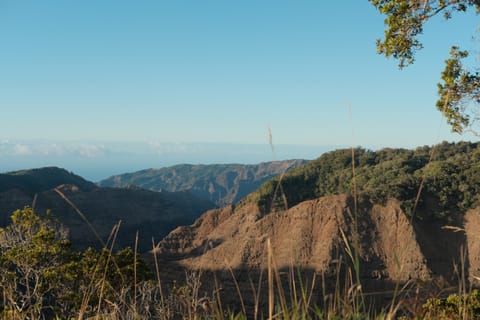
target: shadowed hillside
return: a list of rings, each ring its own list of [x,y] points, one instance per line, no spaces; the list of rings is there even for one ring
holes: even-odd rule
[[[159,240],[178,225],[191,224],[202,212],[215,206],[211,202],[199,199],[186,192],[155,192],[138,188],[99,188],[94,184],[64,170],[57,168],[43,168],[9,173],[0,175],[1,188],[0,197],[0,226],[4,226],[10,222],[10,215],[14,210],[28,206],[34,206],[38,212],[45,212],[48,208],[68,228],[70,237],[74,245],[79,248],[89,246],[100,247],[102,243],[80,215],[54,190],[55,188],[68,198],[85,216],[99,235],[102,241],[106,242],[114,225],[121,222],[119,233],[116,241],[119,247],[134,246],[135,234],[139,230],[139,248],[143,251],[151,249],[151,243],[152,237]]]
[[[85,191],[94,189],[96,187],[94,183],[88,181],[79,176],[67,171],[67,170],[55,167],[46,167],[35,169],[23,170],[0,174],[0,192],[12,189],[17,189],[22,191],[31,195],[54,188],[55,187],[62,184],[72,184]]]

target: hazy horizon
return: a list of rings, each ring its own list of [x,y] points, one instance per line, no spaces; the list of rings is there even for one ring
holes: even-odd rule
[[[51,166],[60,167],[79,175],[88,180],[96,182],[114,175],[133,172],[146,169],[167,167],[179,164],[255,164],[272,161],[297,159],[312,160],[331,150],[352,147],[345,145],[286,145],[252,144],[218,143],[182,143],[150,142],[126,142],[98,141],[94,142],[37,140],[0,140],[0,173],[13,171]],[[424,145],[393,145],[379,146],[357,145],[367,149],[376,150],[386,147],[391,147],[413,149]]]
[[[342,147],[336,146],[277,145],[273,148],[268,144],[201,143],[118,142],[96,142],[28,141],[0,141],[0,172],[5,172],[50,166],[57,166],[73,172],[91,181],[97,182],[110,176],[152,168],[160,168],[180,164],[209,164],[228,163],[251,164],[280,160],[300,159],[311,160],[330,150]]]

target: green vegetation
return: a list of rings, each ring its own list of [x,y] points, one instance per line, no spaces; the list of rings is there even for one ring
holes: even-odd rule
[[[327,153],[303,166],[293,170],[283,176],[279,185],[279,178],[268,181],[260,187],[256,196],[256,201],[263,212],[278,208],[283,208],[284,202],[278,187],[280,184],[289,207],[306,200],[313,199],[326,195],[347,193],[353,195],[355,191],[358,196],[379,204],[390,198],[395,198],[401,201],[402,206],[406,213],[421,219],[429,218],[450,220],[455,219],[458,214],[480,203],[480,145],[476,143],[461,142],[457,143],[444,143],[431,147],[420,147],[414,150],[388,148],[377,151],[372,151],[359,148],[354,150],[354,158],[350,149],[339,150]],[[355,169],[355,180],[353,176],[353,165]]]
[[[418,38],[423,32],[424,25],[435,16],[441,15],[448,20],[456,13],[472,10],[480,11],[480,0],[426,0],[422,1],[400,0],[369,0],[377,9],[381,13],[387,16],[385,20],[386,29],[384,40],[377,40],[377,48],[379,53],[399,60],[399,67],[402,68],[414,62],[416,52],[424,47]],[[469,68],[464,68],[462,62],[469,55],[468,51],[462,50],[456,46],[452,46],[450,52],[450,58],[445,61],[445,67],[441,75],[442,83],[438,84],[439,98],[436,105],[439,110],[444,113],[453,131],[461,132],[478,120],[478,104],[480,100],[480,74],[476,71],[479,67]],[[477,104],[471,110],[467,109],[473,103]]]
[[[431,298],[423,305],[424,311],[424,315],[423,319],[447,320],[448,319],[478,319],[480,316],[480,291],[476,289],[467,294],[452,294],[445,298]]]
[[[11,225],[0,230],[0,312],[2,319],[50,319],[57,316],[68,319],[83,312],[87,316],[99,311],[104,312],[110,308],[100,301],[117,301],[119,296],[131,292],[134,281],[134,261],[136,281],[141,282],[152,278],[152,274],[146,264],[136,258],[130,248],[124,249],[114,254],[105,249],[99,251],[88,249],[82,252],[72,251],[64,229],[48,213],[45,219],[40,218],[30,207],[13,212]]]

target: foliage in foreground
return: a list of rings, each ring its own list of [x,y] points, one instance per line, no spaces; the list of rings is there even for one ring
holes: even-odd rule
[[[139,282],[153,277],[148,268],[142,261],[135,259],[134,254],[129,247],[114,254],[105,249],[99,251],[88,249],[82,252],[75,252],[71,250],[66,231],[48,213],[45,219],[40,218],[30,207],[13,212],[11,225],[0,230],[0,312],[3,318],[34,319],[50,318],[57,314],[68,319],[83,311],[87,315],[95,310],[105,308],[101,302],[113,299],[120,293],[131,290],[134,282],[134,261],[136,265],[136,277]]]
[[[480,319],[480,291],[476,289],[467,294],[452,294],[445,298],[430,298],[424,305],[424,319],[436,319],[440,320],[455,319]]]

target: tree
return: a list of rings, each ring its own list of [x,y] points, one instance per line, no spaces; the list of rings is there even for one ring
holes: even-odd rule
[[[446,20],[451,19],[454,12],[465,12],[470,9],[480,12],[480,0],[369,0],[377,9],[381,13],[387,16],[384,22],[386,27],[384,40],[377,40],[377,51],[387,57],[392,57],[397,60],[401,69],[415,62],[415,53],[424,47],[417,37],[423,33],[423,25],[435,16],[442,15]],[[471,129],[475,122],[480,119],[480,113],[478,109],[480,102],[480,75],[478,71],[466,70],[463,63],[469,54],[467,50],[462,50],[457,46],[452,46],[450,52],[450,58],[445,61],[445,67],[441,74],[441,82],[437,84],[438,88],[439,98],[436,103],[437,109],[444,113],[448,123],[454,132],[462,133],[466,129]]]
[[[52,303],[53,298],[63,294],[66,290],[65,286],[66,280],[72,274],[68,273],[70,266],[68,262],[71,258],[70,244],[66,237],[66,232],[52,219],[41,219],[29,206],[23,209],[15,211],[12,216],[12,224],[4,228],[0,228],[0,290],[3,300],[0,309],[0,315],[12,318],[43,318],[47,314],[54,312],[57,306]]]

